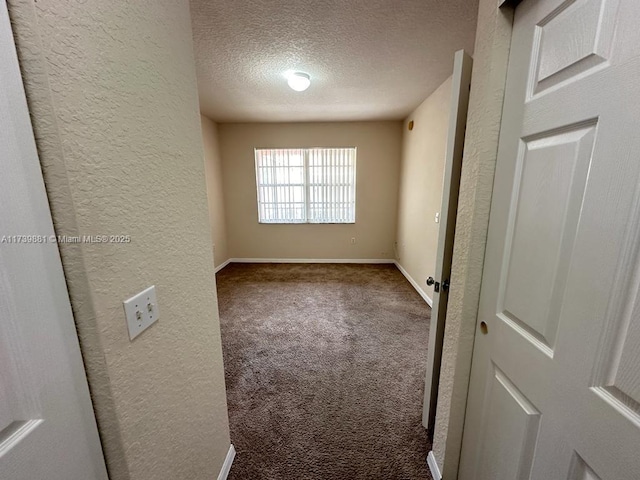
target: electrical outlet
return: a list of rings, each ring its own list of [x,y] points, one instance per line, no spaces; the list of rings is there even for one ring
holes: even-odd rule
[[[435,223],[439,223],[440,221],[440,213],[438,212],[436,213],[435,214]]]
[[[356,244],[356,239],[357,238],[353,237],[351,239],[351,244]]]
[[[160,314],[156,296],[155,286],[151,286],[143,291],[131,297],[123,302],[130,340],[132,340],[158,320]]]

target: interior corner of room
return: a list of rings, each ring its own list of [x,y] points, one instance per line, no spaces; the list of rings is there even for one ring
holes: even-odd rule
[[[451,82],[449,77],[404,119],[395,121],[263,123],[220,123],[201,115],[209,212],[214,242],[214,258],[217,269],[230,262],[259,261],[327,260],[395,263],[427,303],[431,304],[432,289],[423,282],[434,273],[449,117]],[[268,225],[258,223],[254,149],[258,147],[307,146],[321,146],[352,145],[357,147],[357,178],[356,223],[341,225]],[[409,120],[413,122],[413,130],[408,129]]]

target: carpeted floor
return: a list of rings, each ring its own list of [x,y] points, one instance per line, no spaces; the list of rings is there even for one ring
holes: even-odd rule
[[[233,480],[338,480],[347,479],[414,480],[431,479],[425,462],[429,447],[421,416],[430,310],[394,265],[300,264],[231,264],[217,274],[218,293],[232,443],[238,452],[228,479]]]

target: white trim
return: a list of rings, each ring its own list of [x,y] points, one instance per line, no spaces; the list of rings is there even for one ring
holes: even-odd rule
[[[232,258],[228,261],[231,263],[327,263],[360,264],[394,264],[396,260],[390,259],[317,259],[295,258]]]
[[[232,259],[229,259],[227,260],[218,266],[214,268],[214,273],[217,273],[225,267],[230,263],[232,262]]]
[[[230,444],[229,449],[222,467],[220,472],[216,480],[226,480],[230,471],[233,462],[236,454],[236,452],[233,444]]]
[[[431,298],[424,292],[420,286],[409,274],[402,266],[397,260],[393,262],[400,271],[411,284],[420,296],[424,299],[427,304],[431,307],[433,306],[433,302]]]
[[[321,259],[299,258],[231,258],[215,269],[216,273],[230,263],[297,263],[322,264],[326,263],[349,264],[394,264],[400,271],[429,306],[433,307],[433,300],[421,288],[419,284],[414,280],[398,261],[391,259]]]
[[[427,458],[427,463],[432,476],[435,480],[442,480],[442,476],[433,452],[434,451],[429,451]]]

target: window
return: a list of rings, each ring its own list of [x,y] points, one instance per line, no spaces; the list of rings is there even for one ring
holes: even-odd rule
[[[356,148],[305,148],[303,149],[255,149],[259,223],[355,223],[355,174]]]

